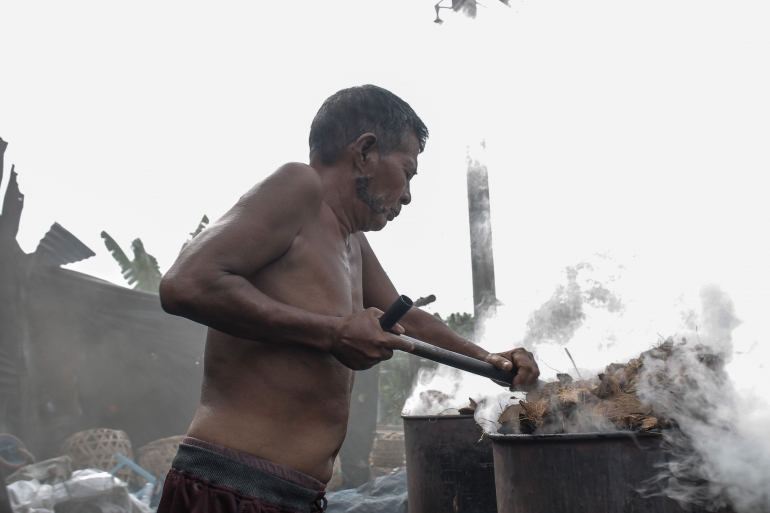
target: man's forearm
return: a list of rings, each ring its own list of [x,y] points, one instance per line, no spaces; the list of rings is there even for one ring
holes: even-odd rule
[[[442,348],[481,360],[485,359],[489,352],[458,335],[450,328],[436,317],[418,308],[413,308],[398,322],[406,329],[406,335]]]
[[[202,288],[193,281],[164,278],[160,291],[162,305],[167,312],[184,317],[235,337],[266,342],[275,341],[300,343],[326,351],[331,350],[340,318],[314,313],[273,300],[242,277],[234,274],[224,274]]]

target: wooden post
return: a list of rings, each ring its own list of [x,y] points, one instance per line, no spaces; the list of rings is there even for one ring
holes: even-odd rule
[[[497,302],[495,287],[494,267],[491,220],[488,175],[487,167],[483,162],[485,151],[485,142],[481,141],[479,148],[469,149],[467,159],[467,178],[471,255],[473,289],[474,315],[476,326],[480,325],[485,317],[495,313]],[[481,335],[476,331],[476,339]]]

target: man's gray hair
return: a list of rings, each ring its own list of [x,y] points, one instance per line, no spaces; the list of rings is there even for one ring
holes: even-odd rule
[[[419,151],[423,152],[428,135],[428,129],[410,106],[396,95],[382,88],[372,85],[364,85],[341,90],[327,99],[320,108],[312,123],[309,137],[310,157],[318,156],[325,165],[332,165],[337,161],[349,144],[365,133],[375,133],[380,157],[404,148],[410,134],[414,133],[419,141]]]

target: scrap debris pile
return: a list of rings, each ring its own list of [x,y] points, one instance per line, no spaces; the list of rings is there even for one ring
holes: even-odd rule
[[[8,499],[14,513],[150,513],[155,510],[149,507],[149,500],[142,500],[129,492],[126,483],[108,472],[92,469],[72,471],[73,461],[68,455],[25,466],[6,479]]]
[[[557,374],[558,381],[548,383],[538,390],[527,393],[526,399],[505,407],[497,421],[499,434],[530,434],[594,432],[620,430],[648,431],[658,428],[674,427],[674,421],[665,417],[655,404],[649,404],[640,397],[640,381],[646,387],[668,389],[668,382],[682,377],[663,372],[666,361],[685,350],[686,340],[678,344],[671,337],[663,343],[624,364],[614,363],[607,366],[604,372],[589,380],[574,380],[569,374]],[[720,367],[723,361],[705,346],[698,345],[694,348],[698,352],[700,362],[710,367]],[[472,399],[471,404],[460,412],[469,413],[476,409],[476,404]]]
[[[61,448],[61,456],[34,463],[34,456],[23,448],[23,442],[15,439],[25,456],[16,463],[16,471],[5,479],[8,499],[14,513],[151,513],[159,501],[163,478],[168,470],[184,436],[175,436],[150,442],[139,449],[137,462],[134,462],[131,442],[125,432],[106,428],[99,428],[77,432],[63,441]]]

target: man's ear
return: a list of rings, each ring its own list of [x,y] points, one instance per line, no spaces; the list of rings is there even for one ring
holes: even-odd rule
[[[365,133],[360,136],[353,144],[352,148],[354,161],[357,169],[363,170],[364,167],[372,160],[374,155],[378,154],[377,147],[377,136],[372,133]]]

